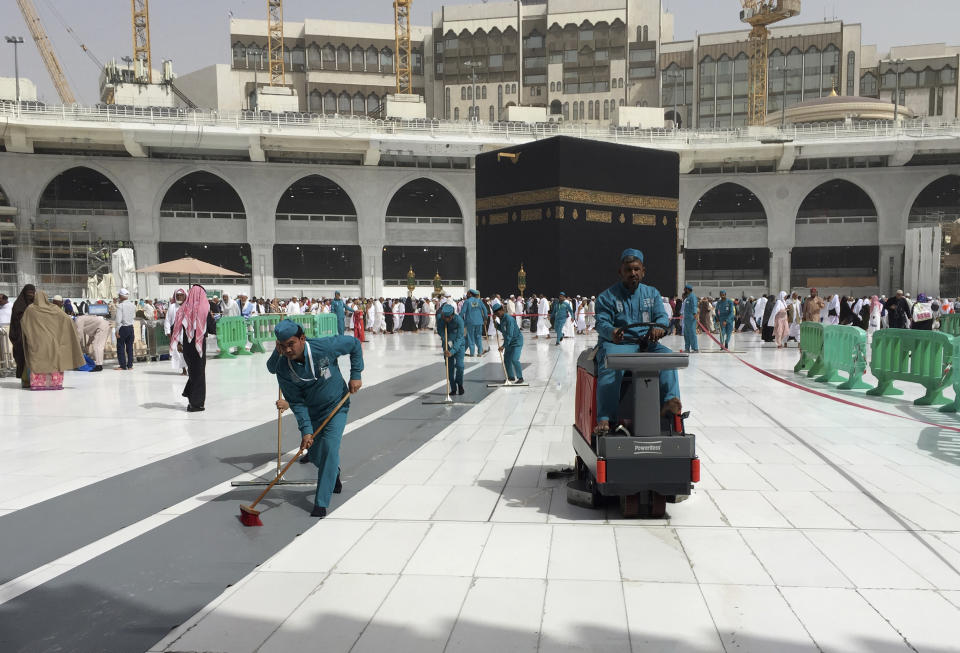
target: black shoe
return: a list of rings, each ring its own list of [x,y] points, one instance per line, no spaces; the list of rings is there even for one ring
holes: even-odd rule
[[[343,485],[341,481],[340,475],[340,471],[338,468],[338,474],[333,491],[333,493],[338,494],[342,492]]]
[[[465,392],[464,387],[461,383],[458,387],[457,394],[459,395],[463,395]]]
[[[305,464],[310,462],[308,452],[305,451],[300,457],[298,460],[299,464]]]
[[[508,381],[511,383],[516,383],[517,380],[514,378],[508,378]]]
[[[92,371],[95,372],[99,372],[103,371],[103,369],[102,365],[96,365],[93,369]]]
[[[191,404],[187,406],[187,412],[201,412],[205,410],[205,408],[203,407],[197,407]]]
[[[516,379],[515,383],[520,384],[524,383],[524,379],[522,377],[517,379]]]
[[[312,517],[325,518],[328,510],[324,507],[314,506],[310,516]]]

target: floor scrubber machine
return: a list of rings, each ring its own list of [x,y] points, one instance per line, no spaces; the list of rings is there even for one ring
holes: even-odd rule
[[[617,423],[611,423],[609,433],[602,435],[595,434],[597,419],[596,393],[598,368],[595,358],[597,349],[585,350],[579,357],[576,384],[576,422],[572,438],[576,456],[574,479],[567,484],[567,500],[572,504],[593,508],[619,501],[624,517],[663,518],[667,504],[686,500],[700,475],[700,461],[696,454],[694,435],[685,431],[683,419],[689,414],[661,418],[658,375],[661,370],[686,368],[689,362],[687,353],[628,353],[608,355],[606,361],[608,368],[625,371]],[[645,352],[649,343],[647,337],[636,339],[624,338],[624,344],[637,344],[639,352]],[[642,326],[655,327],[659,324],[632,324],[626,329]]]

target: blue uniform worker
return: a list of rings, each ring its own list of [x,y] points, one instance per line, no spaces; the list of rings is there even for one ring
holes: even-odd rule
[[[697,332],[698,299],[693,290],[692,286],[686,284],[684,298],[682,305],[683,333],[686,352],[699,352]]]
[[[478,355],[484,354],[482,338],[483,334],[483,326],[488,316],[487,308],[479,298],[479,292],[471,288],[468,292],[468,297],[464,302],[460,312],[460,316],[464,322],[466,330],[466,342],[470,356]]]
[[[337,363],[339,356],[350,355],[350,391],[354,392],[360,388],[361,373],[364,368],[361,345],[358,339],[347,336],[338,336],[319,339],[304,338],[301,326],[285,318],[274,329],[279,344],[267,362],[268,371],[276,375],[284,397],[295,416],[305,444],[310,444],[306,456],[318,467],[318,478],[313,516],[324,517],[339,476],[339,450],[349,408],[349,399],[314,439],[313,432],[319,426],[348,390]]]
[[[629,325],[642,322],[653,323],[665,334],[671,318],[664,308],[660,292],[655,288],[639,283],[644,273],[642,252],[635,249],[626,249],[621,256],[621,281],[601,293],[596,300],[596,329],[599,336],[596,360],[598,367],[597,394],[597,410],[598,432],[602,432],[616,420],[620,401],[620,393],[624,372],[607,368],[605,364],[607,355],[615,353],[639,353],[639,345],[616,342],[622,338],[639,338],[649,333],[650,327],[624,328]],[[660,404],[665,405],[672,400],[676,400],[679,411],[679,388],[676,370],[664,370],[659,373]],[[650,341],[643,353],[667,353],[672,351],[658,342]]]
[[[566,296],[564,292],[561,292],[554,314],[554,326],[556,333],[556,344],[559,345],[563,339],[563,327],[571,317],[571,310],[570,306],[566,301]]]
[[[337,322],[337,327],[338,335],[343,336],[345,332],[345,304],[341,298],[341,294],[338,290],[335,294],[335,298],[331,302],[331,312],[336,316]]]
[[[735,321],[735,306],[732,300],[728,299],[725,290],[721,290],[719,299],[716,305],[716,316],[720,326],[720,334],[721,346],[724,348],[729,348],[730,339],[732,335]]]
[[[448,372],[450,385],[450,394],[464,394],[463,380],[464,370],[465,334],[464,323],[460,316],[456,314],[453,306],[446,304],[441,307],[437,321],[437,332],[441,340],[441,345],[449,355],[447,359]]]
[[[522,370],[520,359],[523,343],[523,335],[514,317],[506,312],[503,305],[495,300],[491,307],[495,315],[499,320],[497,328],[503,336],[503,343],[500,349],[503,353],[505,369],[508,381],[523,383]]]

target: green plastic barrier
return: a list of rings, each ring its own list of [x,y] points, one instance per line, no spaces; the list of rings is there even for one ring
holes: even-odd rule
[[[868,395],[876,396],[899,395],[904,393],[892,385],[897,380],[921,384],[926,390],[925,395],[914,401],[914,405],[928,405],[951,404],[942,392],[951,384],[960,384],[958,373],[959,355],[955,340],[944,332],[898,329],[882,329],[873,333],[871,371],[878,380],[878,386],[868,391]],[[945,412],[955,412],[958,403],[955,399],[951,406],[944,408]]]
[[[794,369],[795,374],[807,369],[809,377],[813,377],[821,371],[821,360],[823,351],[824,337],[823,325],[818,322],[801,322],[800,340],[801,357]]]
[[[316,320],[318,337],[326,337],[338,335],[336,314],[328,313],[322,313],[315,316]]]
[[[861,379],[866,370],[866,332],[858,327],[835,325],[824,325],[822,330],[823,334],[822,364],[821,375],[816,381],[827,383],[842,382],[838,387],[845,390],[858,389],[867,389],[872,387]],[[845,380],[838,372],[845,372],[849,377]]]
[[[275,326],[287,316],[281,314],[267,314],[253,316],[249,321],[248,337],[251,344],[250,353],[267,353],[263,343],[270,342],[275,342],[276,338],[274,331]]]
[[[940,332],[945,333],[951,336],[960,336],[960,314],[947,314],[945,315],[940,315],[938,319],[940,323]]]
[[[217,323],[217,341],[220,351],[218,358],[232,359],[239,355],[250,355],[246,348],[247,341],[248,341],[246,320],[242,317],[223,317]],[[237,349],[236,355],[230,351],[235,348]]]

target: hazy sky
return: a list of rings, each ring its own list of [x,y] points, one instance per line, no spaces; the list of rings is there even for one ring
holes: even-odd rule
[[[82,42],[103,62],[132,55],[130,4],[127,0],[33,0],[79,101],[90,105],[98,100],[98,68],[82,51],[77,41]],[[151,5],[151,40],[155,69],[163,58],[173,58],[175,72],[182,74],[213,63],[229,63],[229,14],[245,18],[266,18],[265,0],[155,0]],[[793,22],[814,22],[835,16],[847,22],[863,23],[863,43],[879,45],[881,52],[893,45],[937,42],[960,43],[956,28],[960,21],[959,0],[925,0],[906,4],[889,0],[803,0],[803,14]],[[688,39],[699,33],[740,28],[738,0],[664,0],[664,6],[676,15],[676,39]],[[285,0],[285,19],[293,21],[309,18],[392,22],[392,0]],[[55,104],[59,101],[14,0],[1,0],[0,5],[0,35],[22,35],[26,41],[20,49],[20,74],[37,82],[41,99]],[[443,5],[467,4],[466,0],[414,0],[413,23],[427,26],[430,13]],[[0,76],[14,76],[12,47],[0,40]]]

